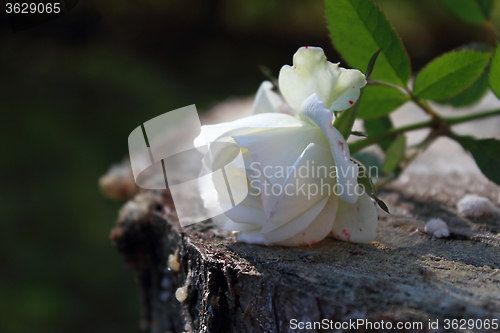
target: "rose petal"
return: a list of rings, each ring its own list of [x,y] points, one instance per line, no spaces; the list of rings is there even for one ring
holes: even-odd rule
[[[376,237],[377,220],[378,220],[375,206],[368,194],[364,193],[355,204],[351,204],[341,201],[340,200],[338,212],[332,229],[332,235],[336,238],[347,241],[358,243],[371,243]]]
[[[304,230],[310,226],[324,209],[328,201],[329,197],[326,197],[318,203],[312,207],[306,210],[299,216],[293,219],[287,223],[277,228],[270,232],[266,233],[261,232],[263,236],[267,243],[265,244],[277,244],[286,240],[293,237]],[[327,236],[331,228],[324,234],[323,238]],[[334,219],[334,214],[331,217],[332,222]]]
[[[216,191],[216,195],[218,203],[223,210],[224,215],[236,223],[248,223],[253,225],[262,226],[267,221],[267,217],[264,212],[260,196],[260,192],[248,183],[252,171],[246,169],[246,166],[251,164],[253,161],[247,149],[242,149],[242,153],[243,159],[237,158],[232,161],[224,167],[226,175],[231,191],[231,198],[227,190],[226,179],[219,173],[212,173],[212,181]],[[205,202],[211,202],[208,198]],[[208,195],[204,193],[201,195],[205,196]],[[233,202],[235,205],[233,208]]]
[[[332,155],[335,162],[337,173],[338,194],[341,199],[349,203],[355,203],[358,197],[354,190],[357,186],[357,180],[359,167],[350,160],[350,156],[349,147],[346,141],[342,135],[332,124],[332,115],[330,111],[324,107],[323,103],[316,94],[313,94],[306,99],[302,105],[303,114],[305,115],[318,125],[328,140]]]
[[[231,186],[231,194],[235,202],[238,195],[241,197],[236,191],[240,191],[244,195],[242,200],[233,207],[225,210],[224,214],[233,221],[237,223],[246,223],[261,226],[268,220],[263,208],[259,193],[252,191],[253,188],[248,185],[247,179],[244,180],[245,188],[239,189],[235,186]],[[231,172],[230,169],[231,165],[226,167],[226,177],[234,184],[238,184],[238,174],[241,170]],[[220,203],[223,207],[222,201],[225,201],[226,206],[231,204],[231,199],[223,196],[224,191],[218,191]]]
[[[268,216],[275,205],[278,198],[270,189],[274,186],[282,187],[285,181],[288,176],[288,172],[308,145],[312,142],[318,143],[328,147],[328,143],[320,130],[315,126],[308,125],[303,122],[303,127],[280,128],[264,130],[254,133],[248,133],[244,135],[232,137],[238,145],[249,150],[251,156],[258,166],[260,171],[256,172],[257,179],[256,183],[260,186],[261,194],[264,210]]]
[[[301,112],[301,105],[304,100],[314,93],[322,100],[327,108],[332,111],[342,111],[352,106],[357,100],[360,94],[360,88],[366,85],[366,80],[364,75],[360,71],[351,69],[346,69],[339,67],[339,64],[335,64],[328,62],[322,49],[318,47],[302,47],[294,54],[293,61],[293,67],[286,65],[282,67],[279,76],[279,83],[280,89],[285,99],[296,112]]]
[[[253,108],[253,114],[270,113],[278,112],[292,115],[296,112],[288,105],[286,103],[281,96],[272,90],[273,84],[269,81],[263,81],[258,90],[254,101]]]
[[[269,213],[269,219],[263,227],[262,232],[266,234],[288,223],[316,205],[326,197],[330,196],[334,188],[335,180],[329,177],[328,171],[328,166],[333,165],[333,160],[327,149],[315,144],[309,144],[290,170],[284,183],[280,187],[280,192],[275,205]],[[323,169],[319,170],[316,166],[327,166],[326,170]]]
[[[258,162],[253,162],[255,163],[250,164],[250,170],[247,169],[247,174],[249,181],[249,186],[252,191],[252,194],[257,194],[254,192],[258,192],[257,197],[264,211],[265,216],[265,221],[267,221],[270,212],[275,203],[276,199],[274,195],[268,190],[272,185],[270,181],[265,177],[263,172]]]
[[[303,127],[280,128],[264,130],[257,132],[241,135],[233,136],[234,141],[242,148],[248,149],[252,158],[257,162],[265,174],[266,178],[273,184],[283,184],[287,174],[287,167],[291,167],[307,146],[311,143],[321,144],[327,149],[328,143],[322,133],[317,127],[308,125],[304,123]],[[285,172],[281,173],[282,169]]]
[[[276,245],[288,246],[311,245],[324,239],[332,229],[337,213],[340,200],[337,196],[333,194],[329,198],[324,208],[321,212],[307,228],[298,232],[295,236],[281,242],[276,243]],[[274,231],[273,233],[283,228],[288,227],[286,224],[285,226]],[[265,238],[268,239],[270,234],[265,234]]]
[[[232,231],[246,232],[255,230],[258,234],[259,233],[261,228],[257,225],[250,224],[246,223],[238,223],[234,222],[229,218],[223,214],[217,216],[212,218],[212,220],[216,226],[217,226],[223,230]]]
[[[242,134],[250,130],[269,128],[292,127],[299,127],[303,126],[303,122],[292,116],[280,113],[264,113],[247,117],[231,122],[222,123],[213,125],[205,125],[201,127],[201,132],[195,140],[195,146],[198,147],[209,144],[229,132],[235,130],[238,132],[234,132],[230,135]]]
[[[237,157],[228,164],[224,166],[224,169],[231,192],[231,198],[227,189],[226,180],[220,172],[212,172],[205,168],[203,173],[205,176],[198,177],[198,188],[206,210],[216,224],[223,229],[236,231],[249,230],[260,227],[267,221],[267,217],[264,213],[259,193],[250,194],[255,191],[253,187],[248,186],[248,175],[252,172],[246,172],[245,165],[252,162],[248,150],[243,149],[241,150],[243,158]]]
[[[236,237],[237,241],[244,242],[251,244],[257,244],[268,245],[268,243],[264,238],[259,229],[255,230],[247,231],[237,233]]]

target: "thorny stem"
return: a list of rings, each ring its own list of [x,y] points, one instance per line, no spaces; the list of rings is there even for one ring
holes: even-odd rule
[[[433,120],[430,120],[409,125],[400,127],[398,128],[392,129],[382,135],[374,137],[370,137],[350,143],[349,144],[350,153],[352,154],[366,147],[371,145],[396,136],[403,133],[424,128],[431,127],[435,122],[434,118]]]
[[[423,109],[427,114],[433,118],[439,118],[439,115],[434,112],[428,105],[426,101],[420,98],[419,98],[412,95],[411,96],[412,101]]]
[[[404,87],[403,87],[393,84],[387,82],[370,79],[369,78],[368,84],[380,85],[390,87],[398,90],[405,93],[408,97],[411,100],[420,107],[429,115],[434,118],[439,116],[430,108],[425,100],[415,96],[413,94],[409,87],[405,85]]]
[[[375,80],[370,78],[369,80],[368,78],[368,85],[378,85],[385,86],[396,89],[408,95],[409,95],[409,90],[406,88],[404,88],[394,84],[382,81]]]
[[[447,118],[443,118],[448,124],[449,125],[454,125],[468,121],[477,119],[484,118],[491,116],[498,115],[500,114],[500,109],[495,109],[497,110],[492,110],[475,113],[466,115],[459,117]]]
[[[425,121],[392,129],[382,135],[374,137],[370,137],[350,143],[349,146],[351,154],[371,145],[396,136],[403,133],[415,130],[433,127],[431,128],[439,129],[442,133],[440,134],[448,134],[450,126],[458,124],[472,120],[484,118],[496,115],[500,115],[500,109],[496,109],[457,117],[443,117],[439,116],[433,112],[435,114],[435,118]]]

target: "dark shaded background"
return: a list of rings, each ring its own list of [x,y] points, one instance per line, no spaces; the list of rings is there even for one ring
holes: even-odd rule
[[[127,135],[141,123],[164,112],[195,103],[200,111],[231,96],[246,96],[255,92],[263,78],[257,65],[267,65],[276,75],[283,64],[290,64],[297,48],[304,45],[323,46],[331,62],[341,61],[329,42],[323,16],[322,0],[285,0],[273,1],[219,0],[171,1],[81,0],[74,10],[54,21],[28,30],[12,33],[5,16],[0,16],[0,93],[1,125],[0,258],[0,332],[107,332],[137,332],[140,309],[134,278],[110,244],[108,234],[121,204],[101,197],[96,182],[111,164],[127,155]],[[416,70],[435,56],[473,40],[481,40],[493,45],[493,37],[487,28],[461,23],[436,0],[387,1],[380,1],[407,46]]]

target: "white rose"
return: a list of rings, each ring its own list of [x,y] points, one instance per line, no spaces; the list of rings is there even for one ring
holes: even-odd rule
[[[233,122],[207,126],[203,126],[197,145],[209,144],[211,153],[205,156],[204,163],[213,170],[225,165],[227,179],[240,179],[232,184],[242,184],[231,188],[232,196],[246,198],[234,206],[234,200],[227,195],[227,180],[212,177],[211,184],[200,184],[206,208],[219,207],[232,207],[213,220],[222,229],[238,232],[237,239],[249,243],[294,246],[317,243],[330,234],[339,239],[361,243],[371,242],[375,238],[377,222],[376,210],[369,196],[365,192],[358,196],[360,189],[357,184],[358,166],[351,161],[347,142],[337,129],[332,126],[333,117],[332,112],[348,109],[359,98],[360,90],[366,83],[364,75],[356,70],[347,70],[327,61],[322,49],[314,47],[302,47],[294,54],[294,66],[283,66],[279,76],[280,89],[286,101],[271,90],[272,86],[269,82],[264,82],[258,91],[254,105],[254,115]],[[244,158],[234,158],[239,151]],[[213,143],[226,144],[225,149]]]

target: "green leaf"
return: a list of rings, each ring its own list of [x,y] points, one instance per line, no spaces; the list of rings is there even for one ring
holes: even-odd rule
[[[372,0],[325,0],[325,7],[326,19],[331,38],[335,48],[352,68],[364,68],[369,61],[372,54],[377,50],[382,49],[377,65],[372,74],[372,78],[405,87],[411,73],[410,61],[401,41],[397,34],[379,7]]]
[[[373,150],[363,150],[355,153],[350,156],[355,159],[361,163],[369,170],[368,174],[372,179],[381,177],[380,171],[381,171],[383,161],[383,157],[380,153]]]
[[[389,174],[393,172],[399,164],[405,157],[406,143],[406,136],[402,135],[394,140],[391,144],[386,151],[386,158],[382,166],[382,170],[385,174]]]
[[[351,157],[351,160],[359,166],[358,179],[358,185],[363,186],[367,194],[376,201],[379,207],[389,214],[390,212],[388,206],[379,198],[368,171],[366,167],[360,162]]]
[[[463,51],[450,52],[432,61],[417,74],[414,85],[414,94],[419,97],[432,100],[440,100],[453,97],[473,84],[479,78],[487,64],[490,57],[490,54],[469,50],[461,50]]]
[[[471,153],[483,174],[490,180],[494,182],[498,185],[500,185],[500,141],[495,139],[476,139],[470,136],[454,136],[454,138],[461,144],[463,148]]]
[[[444,104],[448,104],[455,107],[461,107],[468,106],[474,104],[480,100],[484,96],[487,91],[489,87],[487,69],[471,86],[452,98],[447,99],[438,101],[439,103]]]
[[[360,104],[358,117],[362,119],[373,119],[390,113],[409,100],[409,97],[396,88],[376,84],[374,85],[369,85],[365,87]]]
[[[493,0],[441,0],[454,14],[463,20],[470,23],[477,24],[481,24],[486,22],[490,19],[493,6]]]
[[[364,127],[366,131],[370,137],[377,137],[382,135],[386,133],[393,128],[393,124],[388,116],[384,116],[373,119],[368,119],[364,121]],[[387,139],[378,143],[382,150],[386,151],[391,144],[394,139]]]
[[[479,78],[469,87],[454,97],[437,101],[442,104],[448,104],[455,107],[460,107],[469,106],[479,101],[484,95],[487,91],[489,87],[488,78],[489,68],[489,64]],[[474,43],[469,43],[462,46],[457,49],[458,50],[462,49],[479,51],[485,53],[492,53],[494,50],[489,45],[479,42],[472,42]]]
[[[377,50],[372,56],[369,61],[365,75],[367,80],[370,77],[373,71],[376,61],[382,50],[382,49]]]
[[[488,78],[490,87],[497,97],[500,98],[500,43],[498,43],[490,65],[489,76]]]

